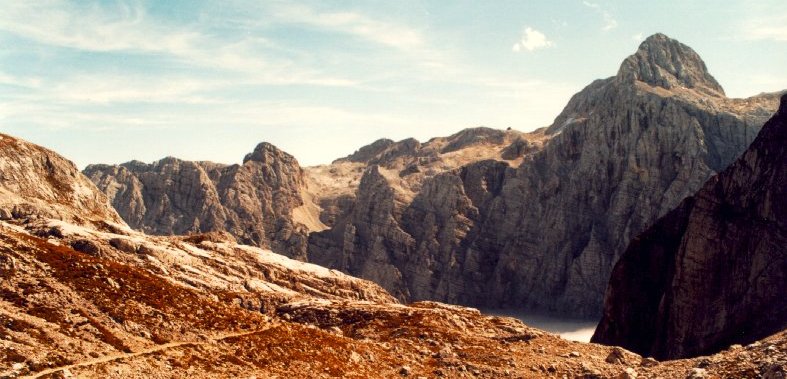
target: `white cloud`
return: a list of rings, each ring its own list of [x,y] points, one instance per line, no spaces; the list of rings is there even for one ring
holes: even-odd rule
[[[397,49],[396,57],[407,61],[410,67],[417,67],[419,72],[429,79],[448,76],[452,73],[456,74],[457,62],[446,53],[445,49],[437,48],[424,36],[418,28],[399,22],[377,18],[355,11],[322,11],[300,4],[296,5],[284,2],[271,4],[269,10],[276,23],[314,28],[331,33],[343,34],[355,39],[372,43],[378,47]],[[414,69],[411,75],[419,75]]]
[[[586,7],[597,9],[599,8],[599,4],[590,2],[588,1],[582,1],[583,5],[588,6]]]
[[[533,51],[537,49],[546,48],[552,46],[553,44],[543,33],[528,26],[525,29],[522,36],[518,42],[513,45],[512,50],[515,52],[519,52],[523,49],[529,51]]]
[[[42,82],[40,78],[35,78],[19,76],[10,75],[1,71],[0,72],[0,85],[7,85],[19,87],[30,88],[35,88],[40,87],[41,83]]]
[[[741,33],[744,38],[750,40],[766,40],[782,42],[787,41],[787,13],[779,15],[771,15],[745,19],[742,24]]]
[[[605,11],[604,11],[602,15],[604,22],[604,24],[601,29],[604,31],[608,31],[613,29],[617,27],[618,25],[617,21],[616,20],[609,12]]]
[[[46,44],[90,51],[115,51],[166,52],[171,54],[188,56],[193,53],[191,46],[199,36],[195,33],[183,30],[169,30],[158,25],[147,22],[144,9],[124,7],[122,12],[115,12],[95,7],[85,9],[77,8],[71,4],[58,1],[36,2],[11,2],[0,11],[0,29]]]
[[[0,29],[45,45],[62,47],[85,51],[102,52],[118,52],[153,55],[173,58],[184,64],[211,70],[228,71],[249,76],[257,83],[266,82],[272,84],[300,84],[324,86],[355,86],[356,82],[344,78],[326,77],[316,70],[297,66],[293,62],[276,58],[271,54],[265,54],[264,49],[270,46],[270,42],[260,37],[242,37],[232,40],[222,40],[205,34],[194,28],[172,26],[150,17],[138,3],[131,6],[124,4],[114,8],[96,6],[80,8],[73,3],[52,0],[44,2],[12,2],[0,8]]]
[[[328,29],[352,35],[369,41],[403,50],[419,49],[424,47],[424,41],[422,35],[415,29],[399,24],[380,20],[355,12],[346,11],[338,12],[318,12],[308,7],[295,5],[277,7],[274,12],[275,16],[289,23],[304,24]]]
[[[601,30],[606,32],[607,31],[614,29],[618,26],[618,22],[608,10],[602,8],[602,6],[597,3],[594,3],[587,1],[582,0],[582,4],[585,6],[592,9],[596,12],[602,17],[603,23]]]
[[[631,39],[638,42],[642,41],[644,37],[642,32],[640,32],[631,36]]]

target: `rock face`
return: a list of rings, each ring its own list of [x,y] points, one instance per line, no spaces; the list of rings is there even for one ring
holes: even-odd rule
[[[268,248],[291,257],[304,258],[310,222],[310,211],[302,196],[304,186],[302,170],[294,158],[268,143],[262,143],[243,159],[243,165],[223,165],[207,162],[190,162],[168,157],[150,165],[134,161],[117,166],[93,165],[86,167],[85,174],[108,195],[116,209],[131,227],[153,234],[164,235],[226,231],[234,236],[242,243]]]
[[[58,154],[47,149],[4,134],[0,134],[0,218],[5,220],[36,217],[45,217],[61,219],[81,224],[90,221],[104,220],[119,223],[123,222],[110,205],[105,195],[97,189],[95,185],[79,172],[75,165]]]
[[[765,125],[752,145],[734,164],[710,180],[692,197],[687,199],[632,242],[614,270],[607,290],[603,318],[593,338],[594,342],[619,345],[645,355],[666,359],[689,357],[718,351],[734,343],[746,344],[787,327],[787,205],[784,200],[787,196],[787,95],[784,95],[778,112]]]
[[[776,95],[763,95],[747,99],[727,99],[697,54],[685,45],[659,34],[646,39],[635,54],[624,61],[617,76],[594,82],[573,97],[551,127],[528,136],[505,136],[507,132],[474,129],[419,145],[408,140],[399,143],[377,142],[333,166],[354,164],[359,173],[352,192],[342,194],[345,207],[331,215],[331,229],[310,235],[309,260],[378,282],[401,299],[426,299],[488,307],[534,307],[567,314],[598,317],[601,313],[604,292],[611,270],[631,239],[701,187],[710,176],[722,170],[746,149],[779,100]]]
[[[713,96],[725,95],[721,85],[709,74],[704,63],[696,52],[689,47],[660,33],[652,36],[643,42],[636,53],[625,60],[619,70],[618,77],[631,82],[640,81],[650,85],[671,89],[678,86],[698,90],[703,93]]]

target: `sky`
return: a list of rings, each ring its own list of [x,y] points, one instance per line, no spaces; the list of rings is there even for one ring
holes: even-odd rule
[[[680,0],[650,1],[412,1],[243,1],[76,1],[4,1],[0,9],[0,131],[50,148],[74,161],[81,168],[90,163],[120,163],[135,159],[150,162],[169,156],[236,164],[261,141],[269,142],[294,155],[302,165],[326,164],[380,138],[426,140],[476,126],[530,130],[550,124],[572,95],[594,80],[614,76],[621,62],[649,35],[660,31],[694,48],[731,98],[787,89],[787,9],[781,0],[739,1],[702,1]]]

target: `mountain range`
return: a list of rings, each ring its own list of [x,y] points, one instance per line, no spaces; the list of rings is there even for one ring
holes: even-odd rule
[[[116,209],[132,227],[158,235],[227,230],[239,240],[374,281],[402,301],[433,300],[489,308],[527,308],[580,317],[599,317],[611,270],[632,239],[701,187],[708,178],[726,168],[746,149],[778,105],[778,94],[763,94],[745,99],[729,99],[693,49],[658,33],[646,39],[634,54],[624,60],[615,76],[594,82],[572,97],[551,126],[528,133],[479,127],[422,143],[414,139],[379,140],[325,166],[300,168],[294,158],[268,144],[261,144],[238,165],[229,166],[167,158],[149,165],[133,161],[119,166],[90,165],[85,172],[111,200]]]

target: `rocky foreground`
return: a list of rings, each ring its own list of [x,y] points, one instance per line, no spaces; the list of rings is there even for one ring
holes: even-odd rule
[[[787,363],[787,333],[781,333],[746,347],[736,346],[712,356],[661,363],[615,347],[573,342],[529,327],[512,318],[482,316],[477,310],[428,302],[401,305],[371,283],[295,262],[262,250],[221,242],[144,237],[114,225],[88,229],[53,221],[30,224],[17,220],[0,224],[0,377],[170,378],[255,377],[262,378],[321,377],[378,378],[405,377],[445,377],[514,378],[555,377],[586,378],[783,377]],[[110,241],[131,238],[147,248],[131,252]],[[226,263],[222,251],[229,250],[249,261],[241,267]],[[143,251],[158,248],[160,266],[143,263],[154,258]],[[80,252],[70,246],[79,246],[89,252]],[[100,248],[83,248],[91,243]]]

